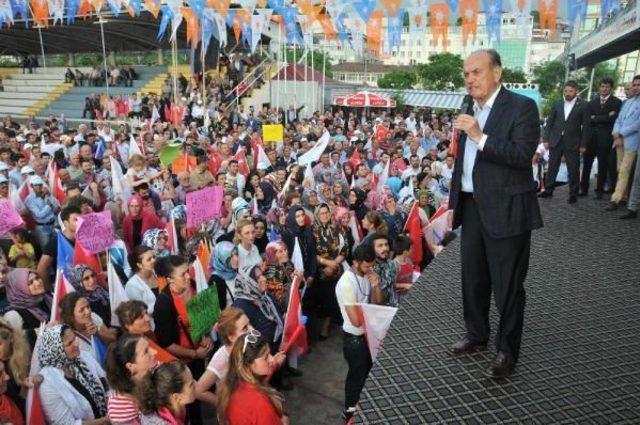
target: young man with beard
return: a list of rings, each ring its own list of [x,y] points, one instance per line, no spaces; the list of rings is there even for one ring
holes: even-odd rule
[[[367,244],[360,244],[353,252],[353,265],[351,269],[346,269],[337,283],[335,292],[343,320],[343,355],[348,364],[348,371],[345,383],[345,401],[343,415],[345,423],[350,423],[356,409],[360,394],[372,365],[371,357],[356,304],[361,303],[368,303],[379,304],[382,299],[380,280],[372,271],[376,256],[372,247]]]
[[[375,262],[373,266],[373,271],[380,277],[380,286],[382,297],[380,304],[393,307],[398,307],[398,297],[396,288],[397,276],[397,264],[391,259],[389,239],[385,234],[376,233],[369,239],[375,253]]]

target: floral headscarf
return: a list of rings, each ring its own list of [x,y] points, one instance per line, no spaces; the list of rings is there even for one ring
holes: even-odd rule
[[[81,358],[70,360],[65,354],[63,345],[62,336],[67,326],[56,325],[56,326],[45,328],[41,330],[39,338],[38,351],[38,357],[42,367],[51,367],[69,372],[73,378],[79,382],[89,393],[96,406],[99,413],[99,418],[105,416],[107,412],[107,406],[104,388],[97,377],[90,372],[87,366]]]
[[[235,278],[237,274],[237,270],[231,267],[230,260],[234,252],[237,252],[237,248],[233,243],[226,241],[221,241],[216,244],[213,251],[210,262],[210,271],[226,280],[230,280]]]
[[[245,299],[257,304],[263,315],[269,320],[276,323],[276,328],[274,336],[276,342],[283,333],[283,323],[277,308],[272,300],[267,293],[261,293],[256,278],[256,269],[261,268],[258,266],[243,268],[236,277],[235,283],[234,298],[239,299]]]
[[[232,200],[232,221],[230,229],[235,229],[240,218],[244,210],[250,210],[250,206],[248,202],[243,198],[239,197]]]
[[[105,305],[109,305],[109,294],[107,289],[102,286],[98,285],[95,290],[90,292],[86,290],[83,284],[83,279],[84,273],[88,270],[95,272],[92,268],[84,264],[79,264],[74,266],[71,271],[70,282],[75,290],[81,294],[91,303],[95,302],[99,302]]]
[[[146,231],[143,236],[141,245],[146,246],[152,249],[157,257],[164,257],[170,255],[170,251],[167,249],[158,249],[158,243],[159,239],[163,237],[168,239],[169,236],[167,231],[163,229],[153,228]]]
[[[25,268],[17,268],[10,271],[6,278],[6,293],[9,304],[13,309],[25,309],[32,313],[39,321],[48,321],[50,317],[49,313],[39,307],[43,299],[50,308],[53,300],[49,294],[34,296],[29,292],[28,285],[29,274],[34,272]]]
[[[344,215],[349,213],[348,209],[344,207],[338,207],[334,209],[333,216],[335,224],[339,226],[342,226],[341,222],[341,219]]]
[[[287,249],[286,244],[280,240],[276,240],[278,241],[273,241],[267,244],[265,251],[265,261],[268,266],[273,266],[278,265],[277,255],[277,251],[281,249]]]

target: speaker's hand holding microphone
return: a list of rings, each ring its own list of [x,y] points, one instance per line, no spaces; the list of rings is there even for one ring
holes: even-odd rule
[[[467,140],[471,139],[472,142],[477,143],[481,140],[483,133],[478,122],[473,115],[473,99],[470,95],[466,95],[463,101],[460,114],[455,119],[453,123],[453,128],[467,135]]]

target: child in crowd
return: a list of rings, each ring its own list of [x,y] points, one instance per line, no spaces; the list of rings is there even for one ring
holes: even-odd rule
[[[8,257],[11,263],[15,265],[16,268],[25,268],[35,270],[36,266],[35,257],[35,251],[33,245],[28,240],[28,234],[27,230],[18,227],[10,232],[11,239],[13,243],[10,248]]]

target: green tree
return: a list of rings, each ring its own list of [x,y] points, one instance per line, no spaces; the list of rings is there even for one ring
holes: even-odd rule
[[[538,84],[540,92],[544,98],[548,98],[552,96],[552,94],[559,92],[564,84],[565,72],[565,68],[564,64],[558,61],[550,61],[533,69],[534,82]]]
[[[416,73],[410,70],[401,69],[397,69],[388,73],[378,80],[378,87],[388,89],[401,89],[403,90],[410,89],[416,84],[417,78]]]
[[[513,70],[509,68],[503,68],[502,73],[502,83],[524,83],[527,81],[524,72],[520,70]]]
[[[304,49],[286,49],[286,56],[288,64],[298,63],[302,64],[303,63],[319,72],[323,72],[323,59],[325,54],[320,51],[315,50],[313,54],[313,63],[312,60],[312,56],[310,50],[307,54],[306,59],[301,62],[300,61],[304,54]],[[331,57],[326,54],[325,71],[325,75],[331,78],[333,74],[331,69],[332,65]]]
[[[461,56],[448,53],[430,55],[429,63],[417,65],[417,73],[420,82],[425,89],[435,90],[456,89],[464,85],[464,81],[462,73],[463,65],[463,61]]]

